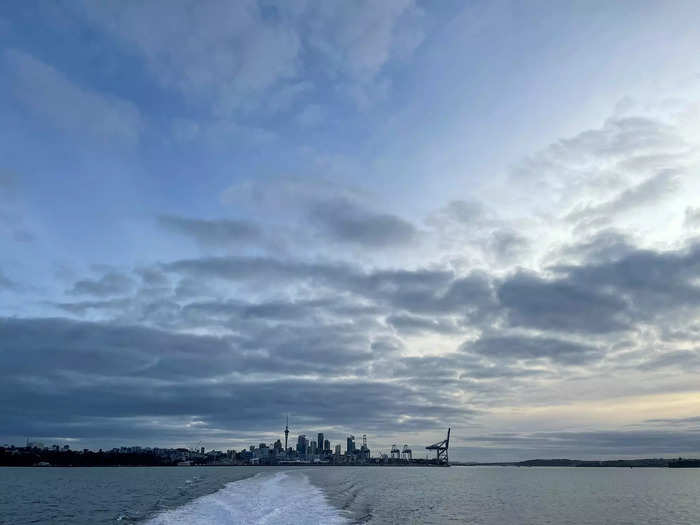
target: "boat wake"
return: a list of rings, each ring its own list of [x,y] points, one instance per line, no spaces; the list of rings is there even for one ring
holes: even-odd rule
[[[330,505],[322,491],[311,483],[302,472],[278,472],[273,474],[259,474],[253,477],[229,483],[219,491],[196,499],[180,507],[163,512],[146,523],[153,525],[188,524],[300,524],[344,524],[350,522],[342,516],[340,511]]]

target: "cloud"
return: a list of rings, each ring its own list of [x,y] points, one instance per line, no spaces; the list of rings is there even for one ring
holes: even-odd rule
[[[6,277],[4,273],[0,269],[0,290],[14,290],[17,286],[15,282]]]
[[[382,88],[382,82],[377,80],[384,67],[392,61],[399,61],[409,57],[424,38],[424,31],[422,27],[422,12],[413,0],[387,0],[378,5],[366,2],[337,5],[332,5],[325,2],[311,2],[304,25],[306,32],[305,41],[307,46],[324,59],[323,66],[329,70],[329,75],[340,76],[345,82],[344,90],[361,106],[368,105]]]
[[[606,333],[628,329],[630,326],[624,315],[627,304],[615,295],[595,291],[568,280],[547,280],[535,275],[522,272],[518,272],[505,280],[498,289],[498,296],[501,304],[506,310],[510,325],[535,328],[543,330],[597,333]]]
[[[684,226],[689,229],[695,229],[700,227],[700,208],[687,207],[685,211],[685,215]]]
[[[667,425],[688,425],[686,424],[695,425],[700,424],[700,416],[693,416],[695,417],[679,418],[668,418],[650,419],[645,421],[645,423],[649,423]]]
[[[300,127],[305,128],[310,128],[317,127],[323,123],[326,117],[323,108],[317,104],[308,105],[297,115],[296,120]]]
[[[73,82],[65,75],[51,66],[22,51],[10,49],[4,52],[4,58],[9,70],[8,80],[12,85],[14,94],[37,118],[46,119],[62,131],[67,131],[81,136],[86,135],[106,144],[115,141],[124,145],[133,145],[138,141],[144,126],[140,112],[132,103],[113,96],[106,95]]]
[[[529,248],[529,241],[523,236],[515,231],[507,229],[500,229],[493,232],[487,241],[486,248],[495,261],[507,264],[519,259]]]
[[[132,290],[135,282],[127,275],[117,272],[110,271],[101,276],[99,279],[85,279],[75,282],[73,287],[67,292],[72,295],[90,295],[102,297],[125,294]]]
[[[640,323],[647,323],[662,318],[690,314],[700,306],[700,288],[697,283],[700,272],[700,246],[692,245],[686,249],[666,252],[638,249],[620,250],[618,258],[574,265],[561,265],[553,268],[560,277],[545,279],[533,273],[517,272],[504,280],[498,290],[499,300],[507,312],[509,322],[514,326],[525,326],[545,330],[587,332],[597,334],[631,329]]]
[[[688,248],[676,251],[658,252],[651,250],[636,249],[616,260],[594,264],[558,267],[557,270],[567,274],[566,280],[573,285],[601,294],[607,292],[626,299],[628,305],[624,310],[631,314],[637,322],[647,321],[658,315],[679,311],[685,308],[697,308],[700,304],[700,288],[697,283],[700,272],[700,244],[691,244]]]
[[[674,173],[664,172],[651,177],[639,184],[622,192],[610,201],[595,205],[588,205],[581,209],[577,209],[567,214],[567,220],[578,221],[597,216],[607,216],[619,213],[623,213],[631,209],[651,205],[668,196],[679,188],[678,176]]]
[[[357,100],[367,101],[385,64],[409,56],[422,39],[420,12],[412,1],[390,0],[379,6],[362,2],[350,5],[330,5],[324,2],[293,1],[289,2],[209,2],[204,6],[185,1],[136,5],[99,5],[84,3],[79,11],[86,20],[112,35],[132,52],[140,54],[153,75],[164,86],[172,86],[205,104],[209,103],[215,114],[225,117],[235,112],[285,110],[311,89],[301,76],[305,70],[312,69],[323,78],[340,84],[341,90],[353,94]],[[148,21],[157,20],[163,22],[155,26]]]
[[[170,215],[163,215],[157,218],[159,225],[169,231],[189,237],[205,246],[216,247],[234,246],[239,243],[260,240],[262,233],[259,227],[251,222],[225,219],[212,220],[196,219]]]
[[[439,228],[443,228],[449,225],[455,227],[478,229],[484,226],[484,222],[491,222],[493,218],[485,206],[481,202],[472,200],[472,201],[455,200],[449,202],[428,218],[426,222],[432,226]]]
[[[345,242],[372,247],[382,247],[410,243],[416,239],[418,232],[412,224],[394,215],[372,212],[357,205],[346,199],[336,199],[318,202],[312,206],[310,216],[313,223],[330,239],[340,242]]]
[[[267,22],[256,2],[209,2],[205,5],[196,5],[192,2],[100,5],[84,3],[81,11],[88,20],[115,37],[141,56],[154,77],[165,86],[172,86],[187,94],[207,98],[213,97],[214,110],[222,116],[249,104],[257,104],[257,99],[251,96],[297,76],[301,43],[298,33],[286,24]],[[152,20],[161,20],[160,24],[152,25]]]
[[[679,370],[690,371],[700,370],[700,352],[697,350],[677,350],[675,351],[668,351],[654,355],[649,359],[639,365],[639,370],[650,371],[657,371],[661,369],[671,367]]]
[[[497,359],[536,359],[545,358],[555,362],[580,365],[602,357],[602,352],[594,346],[565,340],[546,337],[529,337],[524,335],[512,336],[501,336],[492,335],[479,338],[476,342],[463,345],[464,349],[470,350],[482,355]]]
[[[568,228],[574,222],[578,234],[610,227],[624,215],[625,220],[639,222],[638,211],[644,207],[661,206],[663,201],[682,188],[692,187],[692,168],[697,158],[697,150],[687,138],[682,122],[673,117],[660,118],[658,112],[649,110],[636,115],[616,115],[605,120],[601,127],[587,130],[571,137],[559,140],[517,164],[510,172],[511,189],[516,191],[521,203],[525,202],[528,209],[551,221],[563,218]]]
[[[595,234],[580,238],[575,243],[565,246],[560,249],[560,254],[565,257],[573,257],[577,262],[581,262],[585,261],[587,264],[618,260],[631,252],[635,251],[634,240],[628,236],[620,232],[613,229],[607,229],[596,232]]]
[[[443,418],[462,412],[444,403],[440,394],[418,393],[406,386],[378,381],[333,379],[331,374],[320,379],[274,377],[275,373],[298,374],[324,365],[328,371],[343,365],[342,354],[323,349],[343,342],[342,330],[327,334],[296,331],[271,331],[267,336],[267,353],[256,347],[238,347],[235,339],[168,333],[141,327],[98,323],[81,323],[63,319],[1,319],[0,332],[5,350],[0,357],[0,395],[8,401],[1,409],[3,420],[16,432],[33,429],[32,435],[42,435],[108,438],[113,427],[126,419],[148,418],[157,423],[144,434],[126,428],[116,436],[162,440],[169,435],[169,423],[180,421],[174,439],[182,439],[188,435],[182,422],[195,417],[204,424],[193,435],[221,432],[274,428],[281,414],[302,412],[297,418],[330,426],[355,426],[369,430],[410,427],[411,423],[386,423],[384,414],[420,417],[429,412],[432,418],[422,418],[422,425],[444,426]],[[313,398],[314,411],[299,411]],[[365,360],[366,356],[359,352],[356,359]]]
[[[660,456],[676,456],[680,453],[698,453],[697,432],[650,429],[643,430],[600,430],[583,432],[547,432],[523,433],[507,433],[470,436],[465,441],[488,447],[499,447],[499,457],[526,457],[533,458],[532,454],[539,454],[543,457],[568,457],[574,459],[604,459],[610,457],[655,455]]]
[[[399,314],[387,317],[386,322],[399,332],[408,334],[412,333],[433,332],[440,334],[460,333],[461,329],[453,320],[445,319],[437,319],[406,314]]]

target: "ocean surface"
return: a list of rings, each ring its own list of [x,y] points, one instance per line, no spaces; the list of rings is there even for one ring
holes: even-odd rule
[[[459,467],[443,468],[400,467],[318,467],[308,468],[238,467],[199,467],[127,468],[0,468],[0,523],[17,525],[33,523],[70,524],[146,523],[155,524],[308,524],[463,523],[489,525],[602,524],[700,524],[700,469]]]

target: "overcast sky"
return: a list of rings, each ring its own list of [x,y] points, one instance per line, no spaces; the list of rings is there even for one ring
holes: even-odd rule
[[[0,443],[23,443],[25,438],[91,448],[130,444],[234,448],[279,438],[288,412],[292,434],[324,431],[333,443],[365,432],[374,451],[400,442],[419,448],[440,439],[451,425],[455,458],[476,460],[545,457],[614,457],[700,454],[700,33],[697,1],[463,2],[297,0],[102,2],[5,2],[0,14]]]

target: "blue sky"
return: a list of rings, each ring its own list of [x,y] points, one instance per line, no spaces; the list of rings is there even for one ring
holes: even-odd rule
[[[700,225],[698,162],[700,76],[697,2],[365,2],[263,1],[211,2],[23,2],[0,6],[0,313],[6,386],[0,393],[10,426],[0,440],[21,440],[27,435],[99,446],[106,442],[239,444],[273,437],[280,414],[293,413],[301,431],[322,430],[339,440],[348,432],[367,433],[384,445],[409,432],[427,442],[448,423],[469,458],[566,454],[617,455],[697,452],[697,387],[698,229]],[[314,408],[303,399],[321,395],[328,405]],[[376,405],[369,414],[343,399]]]

